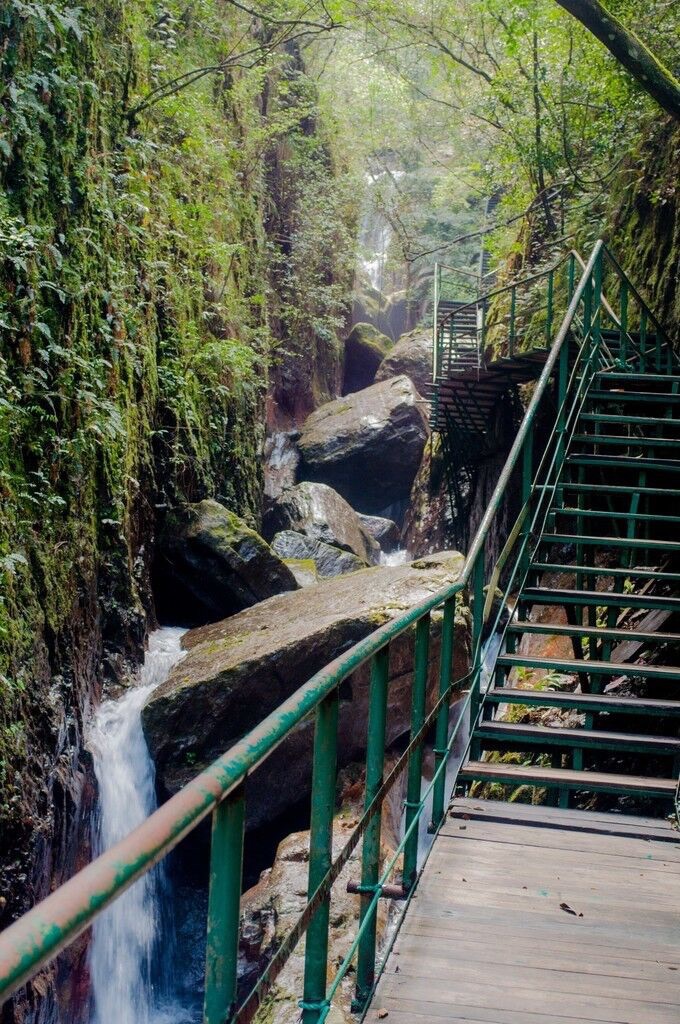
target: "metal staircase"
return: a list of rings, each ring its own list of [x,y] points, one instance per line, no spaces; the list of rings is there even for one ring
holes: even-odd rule
[[[519,793],[525,799],[546,790],[550,802],[592,807],[595,794],[610,794],[599,806],[624,799],[628,808],[670,812],[675,798],[680,767],[680,506],[680,377],[674,356],[661,330],[628,332],[600,327],[590,339],[577,327],[580,345],[547,450],[555,453],[543,478],[539,468],[526,509],[536,508],[510,599],[515,603],[494,668],[492,684],[482,698],[467,757],[458,781],[477,796]],[[599,314],[605,310],[600,286]]]

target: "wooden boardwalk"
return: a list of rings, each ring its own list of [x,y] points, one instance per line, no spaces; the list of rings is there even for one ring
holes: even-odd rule
[[[680,836],[664,820],[457,799],[433,849],[365,1020],[385,1019],[388,1024],[440,1024],[444,1021],[492,1024],[575,1024],[586,1021],[626,1024],[680,1024]]]

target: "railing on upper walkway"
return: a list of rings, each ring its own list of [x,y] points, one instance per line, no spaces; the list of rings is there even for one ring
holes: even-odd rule
[[[583,271],[586,265],[579,253],[573,248],[545,269],[485,292],[469,302],[445,303],[441,298],[441,269],[436,265],[434,274],[433,377],[434,384],[474,365],[481,370],[484,366],[488,347],[499,356],[511,358],[526,352],[550,348],[554,332],[556,310],[567,308],[573,295],[579,269]],[[609,253],[603,271],[603,306],[613,328],[620,329],[633,351],[638,342],[642,352],[646,352],[646,339],[656,321],[644,302]],[[625,362],[629,345],[623,345],[620,359]],[[607,297],[617,305],[620,315],[616,315]],[[659,326],[657,336],[660,340],[664,334]]]
[[[520,583],[551,494],[558,483],[568,441],[590,380],[599,366],[648,358],[661,368],[673,358],[662,330],[602,243],[598,242],[570,299],[504,469],[468,553],[459,580],[382,627],[321,670],[239,742],[167,802],[130,835],[95,860],[0,935],[0,1002],[5,1000],[82,933],[110,903],[165,856],[208,815],[212,815],[212,829],[204,1009],[205,1024],[250,1020],[298,941],[306,932],[305,971],[301,1005],[305,1024],[323,1022],[349,968],[356,961],[356,1010],[363,1011],[371,998],[381,967],[376,965],[376,929],[378,901],[393,891],[390,881],[402,856],[401,895],[408,899],[417,880],[418,823],[432,797],[431,830],[436,832],[446,816],[446,763],[465,716],[464,712],[451,730],[449,708],[454,692],[466,686],[463,709],[468,706],[473,727],[485,700],[480,688],[483,627],[499,627],[501,611],[493,619],[493,599],[502,576],[507,594]],[[307,907],[250,992],[240,993],[238,981],[239,926],[245,815],[244,781],[305,718],[315,716],[308,891]],[[339,855],[333,861],[332,836],[335,801],[338,709],[342,682],[367,661],[371,665],[364,814]],[[413,629],[415,649],[409,744],[396,765],[385,776],[385,742],[391,642]],[[352,853],[363,839],[359,926],[345,958],[328,985],[329,912],[331,888]],[[394,854],[381,865],[381,808],[385,797],[403,770],[407,775],[405,832]],[[519,476],[523,507],[494,570],[486,574],[484,550],[507,491]],[[464,599],[472,603],[471,668],[465,679],[452,680],[456,609]],[[428,656],[433,614],[441,614],[438,698],[427,708]],[[544,408],[554,411],[554,429],[537,470],[534,466],[532,442],[536,417]],[[634,336],[628,331],[627,310],[630,296],[641,304],[643,321],[655,325],[655,345],[652,355],[646,355],[642,329]],[[422,793],[423,744],[431,730],[435,735],[435,773]],[[618,353],[611,353],[602,333],[606,324],[617,325]],[[616,311],[603,297],[605,279],[611,296],[618,281]]]

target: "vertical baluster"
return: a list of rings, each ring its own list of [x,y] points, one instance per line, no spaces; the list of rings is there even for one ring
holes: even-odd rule
[[[483,300],[480,305],[477,307],[479,311],[479,321],[477,347],[477,358],[478,366],[482,365],[483,356],[485,349],[486,325],[486,305]]]
[[[558,438],[557,447],[557,461],[555,469],[555,480],[560,479],[566,453],[565,433],[566,429],[566,399],[569,375],[569,341],[565,340],[559,353],[557,380],[557,393],[556,397],[558,410],[557,427]]]
[[[509,342],[509,357],[513,359],[515,346],[516,328],[516,288],[514,285],[511,290],[510,309]]]
[[[530,431],[527,435],[522,448],[522,469],[521,502],[523,507],[530,497],[533,479],[533,432]],[[529,537],[531,522],[531,516],[527,512],[521,531],[523,549],[521,554],[519,579],[520,585],[524,582],[529,566],[530,553],[529,548]]]
[[[647,360],[647,311],[644,305],[641,309],[640,318],[640,369],[642,372],[646,372]]]
[[[436,261],[434,265],[433,287],[433,381],[436,381],[440,371],[440,339],[439,316],[440,265]]]
[[[574,254],[570,253],[567,265],[567,291],[568,295],[567,298],[569,304],[574,296],[575,280],[575,268],[576,262]]]
[[[411,739],[418,733],[424,722],[426,705],[429,649],[430,615],[426,614],[416,623],[415,650],[411,710]],[[413,750],[409,756],[405,824],[405,831],[409,828],[419,811],[422,780],[422,743]],[[417,875],[418,831],[416,827],[404,847],[403,883],[406,890],[410,889],[415,882]]]
[[[481,699],[480,689],[481,681],[483,615],[484,605],[484,585],[485,551],[484,544],[475,561],[472,572],[471,587],[472,609],[472,670],[470,694],[470,732],[474,734],[478,718]],[[479,756],[479,743],[473,738],[470,747],[471,759],[476,760]]]
[[[550,347],[552,336],[553,315],[554,297],[554,272],[550,271],[548,275],[547,288],[547,306],[546,329],[546,346]]]
[[[444,605],[440,653],[439,682],[439,697],[446,696],[437,715],[435,749],[435,772],[445,759],[449,732],[450,687],[452,676],[455,627],[455,614],[456,600],[455,596],[448,599]],[[446,770],[444,769],[435,781],[433,792],[432,818],[429,831],[436,831],[444,818],[444,809],[446,781]]]
[[[620,345],[619,356],[619,364],[624,367],[627,361],[628,337],[628,285],[626,279],[622,279],[620,285],[619,301],[620,303],[620,318],[619,341]]]
[[[602,309],[601,310],[602,297],[603,275],[603,260],[602,251],[600,251],[597,256],[593,270],[593,290],[592,309],[591,313],[592,317],[592,328],[593,346],[596,356],[593,362],[594,369],[598,369],[599,365],[601,341]]]
[[[372,659],[371,672],[366,763],[366,779],[364,805],[365,809],[372,803],[383,782],[389,669],[389,647],[385,646]],[[379,810],[368,824],[363,838],[360,922],[364,921],[379,878],[381,830],[381,814]],[[362,1013],[370,996],[375,978],[375,960],[377,909],[372,910],[372,919],[361,939],[358,951],[357,978],[353,1012]]]
[[[204,1008],[203,1024],[223,1024],[234,1012],[237,996],[237,975],[243,856],[243,843],[245,816],[244,786],[240,785],[214,809],[212,820]]]
[[[326,697],[317,710],[316,716],[312,786],[309,865],[308,878],[308,899],[312,896],[330,868],[332,861],[332,840],[335,797],[337,758],[338,691]],[[314,914],[307,930],[305,954],[304,996],[301,1004],[303,1024],[316,1024],[325,1006],[327,971],[330,898],[329,893]]]

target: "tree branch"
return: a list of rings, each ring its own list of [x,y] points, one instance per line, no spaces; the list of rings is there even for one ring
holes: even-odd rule
[[[630,73],[644,90],[667,112],[680,121],[680,83],[635,34],[629,30],[597,0],[555,0],[558,4],[582,23]]]

